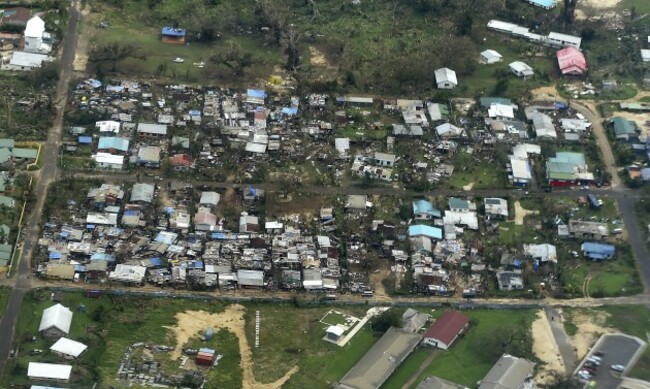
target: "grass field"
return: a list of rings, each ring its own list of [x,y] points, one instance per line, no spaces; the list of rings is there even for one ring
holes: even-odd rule
[[[486,189],[503,188],[506,183],[506,174],[504,169],[495,168],[494,164],[499,164],[490,157],[478,155],[470,155],[460,150],[454,158],[454,171],[448,182],[449,187],[456,189],[463,189],[464,186],[472,185],[472,189]]]
[[[11,289],[4,287],[0,287],[0,317],[2,317],[3,316],[7,306],[10,294],[11,294]]]
[[[434,375],[468,387],[474,387],[477,381],[481,380],[501,355],[498,351],[494,353],[486,352],[485,348],[491,346],[485,343],[486,338],[493,338],[495,330],[516,323],[517,327],[524,330],[520,337],[521,346],[517,351],[511,350],[521,357],[532,358],[532,337],[530,328],[535,315],[533,311],[524,310],[510,311],[473,310],[464,312],[471,320],[470,328],[449,350],[440,352],[418,378],[412,388],[427,376]],[[416,351],[403,363],[389,379],[383,388],[400,388],[409,380],[432,350],[425,348]]]
[[[346,346],[340,347],[322,340],[326,326],[319,321],[331,308],[326,307],[297,309],[286,305],[267,305],[251,305],[247,315],[246,332],[250,343],[254,343],[254,311],[259,309],[261,320],[260,347],[253,350],[254,373],[257,380],[266,383],[274,381],[282,376],[294,365],[298,365],[300,371],[293,375],[283,388],[329,388],[333,383],[342,378],[349,369],[360,359],[376,340],[368,326],[359,331]],[[367,308],[355,307],[337,310],[362,318]]]

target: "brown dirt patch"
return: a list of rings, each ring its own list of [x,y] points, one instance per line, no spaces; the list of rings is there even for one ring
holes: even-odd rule
[[[73,70],[76,72],[85,72],[87,67],[88,59],[88,53],[87,55],[89,40],[89,32],[87,31],[90,26],[90,17],[89,19],[90,12],[90,8],[87,4],[80,12],[80,22],[84,23],[85,30],[80,34],[79,33],[75,51],[75,57],[73,63]]]
[[[608,317],[608,313],[591,310],[587,311],[575,310],[571,312],[571,321],[578,327],[576,334],[570,337],[571,343],[574,346],[578,360],[582,359],[600,336],[602,334],[615,332],[614,329],[605,326],[605,322]]]
[[[537,319],[532,323],[533,345],[533,353],[544,363],[538,371],[535,380],[539,383],[547,385],[553,383],[555,375],[564,375],[565,371],[565,367],[558,347],[553,336],[551,326],[545,313],[544,310],[539,310],[537,314]]]
[[[523,225],[525,217],[529,215],[534,215],[539,214],[539,211],[533,211],[524,209],[521,205],[519,201],[514,202],[515,216],[515,224],[518,225]]]
[[[282,387],[290,377],[298,371],[298,366],[294,366],[283,376],[279,379],[271,383],[265,384],[256,381],[253,371],[252,354],[245,332],[245,320],[244,318],[245,308],[238,304],[234,304],[227,307],[225,311],[220,313],[211,313],[203,311],[194,311],[180,312],[176,314],[177,327],[165,327],[174,333],[177,341],[177,346],[171,355],[172,359],[176,359],[180,358],[183,345],[206,328],[212,326],[215,330],[223,328],[233,333],[238,338],[241,357],[241,366],[243,370],[243,387],[253,389],[278,389]]]

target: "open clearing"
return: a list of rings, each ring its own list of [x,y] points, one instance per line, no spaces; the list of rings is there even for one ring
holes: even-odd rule
[[[565,373],[565,367],[557,345],[552,333],[550,324],[544,310],[537,311],[537,317],[532,324],[533,346],[533,352],[544,364],[540,366],[535,379],[538,383],[549,384],[554,380],[554,374],[561,375]]]
[[[253,366],[251,358],[252,354],[245,333],[245,308],[238,304],[234,304],[227,307],[224,312],[218,313],[210,313],[203,311],[192,311],[180,312],[175,315],[178,322],[177,326],[173,327],[166,327],[175,334],[177,342],[177,346],[172,355],[172,359],[180,358],[182,348],[189,340],[209,327],[213,327],[216,329],[226,329],[234,334],[238,338],[241,355],[241,366],[243,370],[243,387],[248,388],[272,389],[282,387],[289,378],[298,371],[298,367],[294,366],[279,379],[271,383],[263,384],[256,381],[253,372]]]
[[[524,209],[521,205],[519,201],[514,202],[515,216],[515,224],[518,225],[523,225],[525,217],[529,215],[534,215],[539,214],[539,211],[533,211]]]
[[[573,336],[570,336],[571,344],[574,346],[578,360],[582,359],[593,345],[600,335],[607,333],[615,332],[615,330],[606,326],[606,322],[610,314],[605,312],[593,310],[589,311],[581,310],[572,310],[570,316],[570,321],[576,326],[577,330]],[[565,320],[564,315],[561,319]]]

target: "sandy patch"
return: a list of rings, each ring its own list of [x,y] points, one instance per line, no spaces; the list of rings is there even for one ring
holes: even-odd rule
[[[468,184],[463,186],[462,188],[463,190],[468,191],[472,190],[473,186],[474,186],[474,182],[472,182]]]
[[[539,211],[533,211],[524,209],[521,205],[519,201],[514,202],[515,216],[515,224],[518,225],[523,225],[525,217],[529,215],[534,215],[539,214]]]
[[[204,311],[193,311],[181,312],[176,314],[177,326],[173,327],[165,327],[169,330],[174,333],[177,340],[177,346],[171,355],[172,359],[176,359],[180,358],[183,345],[187,343],[189,339],[197,335],[209,327],[215,328],[215,330],[223,328],[233,333],[238,338],[241,357],[241,366],[243,370],[243,387],[254,389],[279,389],[292,375],[298,371],[298,365],[291,368],[284,376],[272,383],[264,384],[256,381],[253,372],[252,353],[245,334],[245,323],[244,316],[245,308],[238,304],[227,306],[225,312],[212,314]]]
[[[535,379],[538,383],[545,384],[551,384],[554,380],[556,375],[565,375],[565,367],[558,347],[553,336],[551,326],[545,313],[541,308],[537,314],[537,319],[532,323],[533,345],[533,352],[543,363],[537,373]]]
[[[88,60],[88,54],[87,56],[88,47],[89,35],[87,31],[90,26],[88,22],[90,21],[89,17],[90,11],[90,7],[86,6],[80,12],[80,23],[84,23],[85,30],[80,34],[79,34],[75,50],[75,57],[73,61],[73,70],[80,72],[85,72],[87,66]]]
[[[388,299],[383,282],[382,281],[390,276],[390,269],[386,268],[380,268],[379,271],[371,273],[369,276],[369,282],[373,285],[374,291],[374,298],[379,300]]]
[[[577,4],[579,4],[583,6],[593,7],[599,9],[604,9],[613,8],[617,6],[621,3],[621,0],[583,0]]]
[[[555,86],[556,85],[551,85],[553,86],[546,86],[534,89],[531,92],[534,97],[537,98],[555,97],[559,95]]]
[[[330,66],[324,54],[314,46],[309,46],[310,56],[310,60],[311,64],[321,66]]]
[[[584,357],[597,340],[602,334],[616,332],[611,328],[605,327],[604,323],[608,316],[607,313],[592,310],[586,311],[573,310],[571,314],[571,321],[578,327],[576,334],[570,337],[570,340],[576,351],[576,357],[580,360]]]

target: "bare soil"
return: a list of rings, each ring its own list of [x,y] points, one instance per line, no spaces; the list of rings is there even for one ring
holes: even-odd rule
[[[256,380],[253,372],[252,353],[245,332],[245,320],[244,318],[245,308],[238,304],[234,304],[227,307],[225,311],[220,313],[210,313],[203,311],[189,311],[177,313],[176,317],[178,324],[174,327],[166,327],[175,335],[177,342],[177,346],[171,355],[172,359],[177,359],[181,357],[181,352],[183,347],[192,337],[196,336],[209,327],[213,327],[215,330],[223,328],[233,333],[238,338],[241,357],[241,366],[243,370],[243,387],[253,389],[278,389],[282,387],[290,377],[298,371],[298,366],[294,366],[279,379],[271,383],[261,383]]]
[[[578,329],[575,335],[570,337],[571,343],[574,347],[576,351],[576,356],[579,360],[583,358],[596,341],[602,334],[616,332],[611,328],[605,327],[605,320],[608,318],[607,313],[601,313],[594,311],[586,311],[582,312],[578,311],[574,311],[571,318],[572,322],[576,325]]]
[[[533,352],[543,363],[537,373],[535,380],[539,383],[546,385],[551,384],[554,380],[556,375],[563,375],[565,372],[565,367],[558,347],[553,336],[551,326],[544,311],[540,309],[537,314],[537,319],[532,323],[533,345]]]
[[[89,23],[90,19],[89,17],[90,13],[90,6],[86,5],[80,12],[80,16],[81,20],[84,24],[85,30],[78,35],[78,38],[75,51],[75,57],[73,61],[73,70],[76,72],[85,72],[87,66],[88,60],[89,32],[87,31],[90,27]]]
[[[519,201],[514,202],[515,216],[515,224],[518,225],[523,225],[525,217],[529,215],[534,215],[539,214],[539,211],[533,211],[524,209],[521,205]]]

